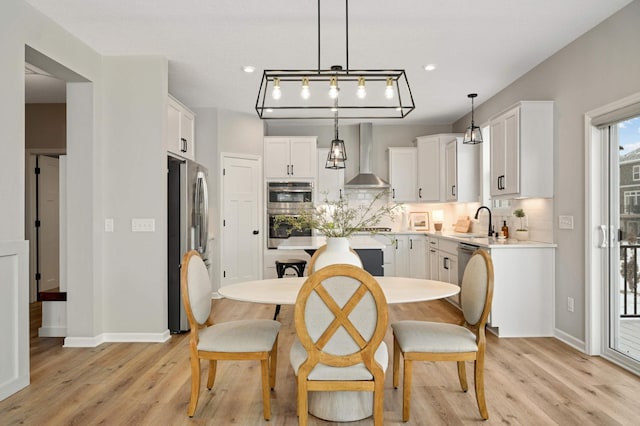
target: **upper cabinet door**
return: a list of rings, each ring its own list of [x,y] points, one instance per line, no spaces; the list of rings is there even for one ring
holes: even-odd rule
[[[458,186],[457,141],[454,139],[446,144],[445,149],[445,201],[458,201]]]
[[[418,196],[416,201],[423,202],[438,202],[442,201],[442,182],[441,171],[443,167],[442,163],[441,148],[441,141],[439,135],[434,136],[420,137],[416,139],[418,162]]]
[[[316,173],[316,137],[274,137],[270,136],[264,138],[264,174],[266,179],[315,179]]]
[[[548,198],[553,196],[553,101],[523,101],[490,121],[491,179],[491,196],[496,198],[517,196],[523,198]]]
[[[290,147],[289,138],[275,137],[265,137],[264,142],[264,172],[265,178],[290,178]]]
[[[194,125],[195,123],[194,114],[183,105],[169,95],[167,110],[167,151],[171,152],[186,159],[195,160],[195,150]]]
[[[416,201],[418,193],[417,186],[417,152],[416,148],[395,148],[389,148],[389,177],[392,193],[392,197],[395,202],[409,202]]]
[[[290,152],[291,176],[295,178],[307,178],[314,179],[316,175],[316,137],[297,137],[290,139]]]

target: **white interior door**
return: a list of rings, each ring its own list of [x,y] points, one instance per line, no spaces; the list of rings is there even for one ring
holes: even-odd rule
[[[222,285],[228,285],[233,283],[259,279],[262,265],[262,256],[261,245],[262,237],[260,215],[260,206],[261,172],[259,159],[227,156],[223,156],[223,187],[222,196],[223,200],[222,249],[221,261],[222,269]]]
[[[40,223],[39,232],[38,253],[41,277],[39,291],[48,291],[60,288],[60,268],[59,243],[60,231],[59,227],[60,207],[59,180],[59,158],[38,155],[38,164],[40,171],[38,182],[38,214]]]

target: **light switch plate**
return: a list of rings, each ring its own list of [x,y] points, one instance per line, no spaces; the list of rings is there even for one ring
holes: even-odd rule
[[[132,232],[155,232],[155,219],[151,218],[133,218],[131,224],[131,228]]]
[[[573,222],[574,216],[560,215],[559,218],[559,229],[573,229],[574,227]]]

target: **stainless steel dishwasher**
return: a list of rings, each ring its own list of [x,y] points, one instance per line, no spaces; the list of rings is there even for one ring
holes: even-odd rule
[[[465,268],[472,255],[475,250],[479,249],[479,246],[477,245],[461,242],[457,246],[458,258],[458,285],[461,286]]]

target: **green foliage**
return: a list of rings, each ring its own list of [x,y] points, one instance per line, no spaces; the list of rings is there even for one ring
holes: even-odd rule
[[[523,209],[516,209],[513,214],[514,214],[514,216],[520,219],[520,227],[517,229],[515,230],[520,231],[526,231],[526,227],[524,225],[524,221],[525,213]]]
[[[301,209],[296,216],[289,216],[279,215],[275,217],[275,226],[286,224],[292,227],[290,231],[310,228],[315,229],[327,237],[348,237],[364,228],[375,227],[385,218],[395,219],[396,210],[401,204],[388,204],[385,199],[388,195],[388,191],[381,191],[367,204],[350,207],[348,197],[343,197],[336,201],[330,201],[325,198],[322,204],[316,206],[312,209]]]

